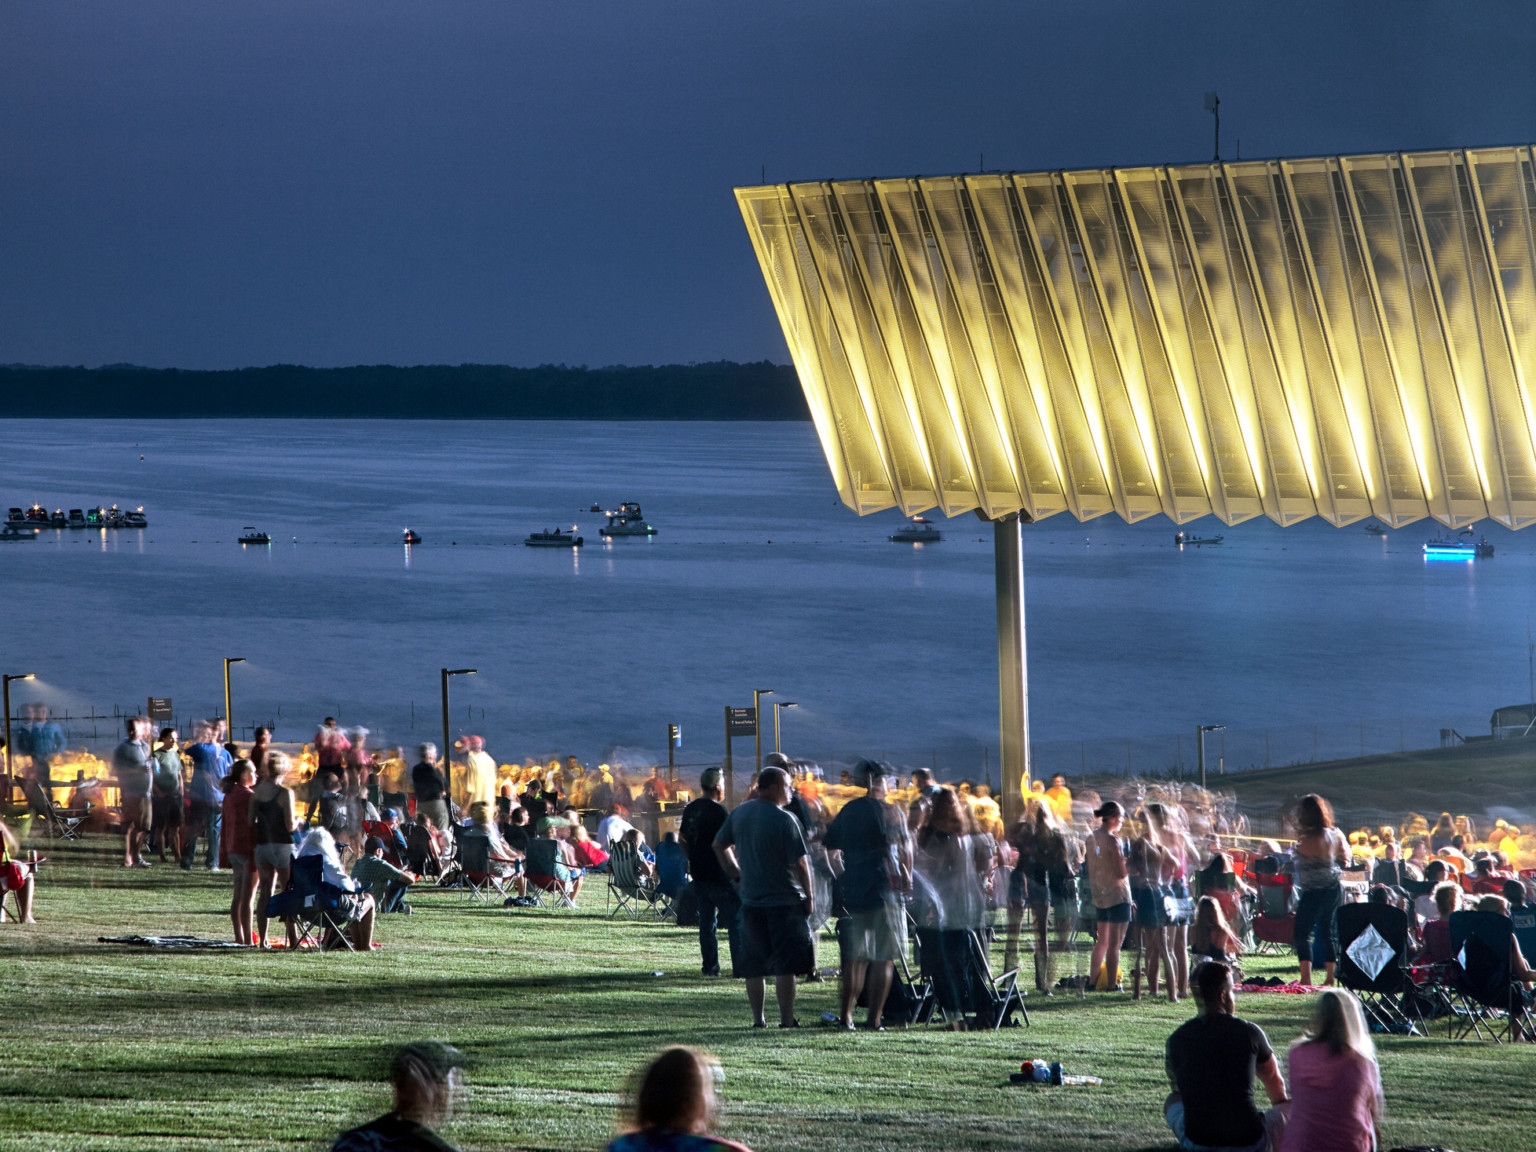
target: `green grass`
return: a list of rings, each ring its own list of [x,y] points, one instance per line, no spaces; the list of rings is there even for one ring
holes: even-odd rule
[[[836,997],[833,983],[802,990],[799,1033],[751,1031],[740,983],[700,978],[693,931],[605,920],[601,887],[585,894],[579,915],[465,907],[450,893],[422,893],[415,917],[384,917],[374,955],[152,954],[95,942],[100,935],[226,932],[227,877],[163,866],[131,874],[115,867],[107,839],[53,848],[37,903],[39,926],[0,925],[0,968],[5,976],[0,1074],[0,1145],[7,1149],[192,1149],[325,1147],[339,1130],[386,1110],[383,1070],[396,1045],[428,1036],[449,1040],[474,1057],[459,1112],[444,1132],[465,1149],[600,1149],[614,1130],[622,1083],[659,1046],[683,1041],[714,1051],[726,1069],[724,1133],[757,1149],[1124,1149],[1170,1146],[1160,1116],[1163,1040],[1191,1009],[1114,996],[1030,998],[1034,1027],[979,1035],[917,1029],[876,1035],[834,1033],[810,1026]],[[1536,1069],[1534,1050],[1436,1039],[1385,1040],[1381,1059],[1389,1113],[1384,1146],[1437,1143],[1460,1150],[1529,1149],[1536,1112],[1525,1091]],[[1251,994],[1239,1006],[1281,1046],[1298,1034],[1309,1004],[1302,998]],[[1008,1086],[1007,1074],[1032,1057],[1061,1060],[1069,1071],[1103,1076],[1103,1088],[1036,1089]],[[1260,960],[1250,970],[1281,972],[1280,963]],[[823,941],[823,964],[834,963],[834,947]]]

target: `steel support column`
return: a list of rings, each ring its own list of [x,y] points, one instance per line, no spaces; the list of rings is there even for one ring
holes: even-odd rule
[[[1002,807],[1005,825],[1011,826],[1022,811],[1022,791],[1030,777],[1030,761],[1024,583],[1021,526],[1028,518],[1022,513],[1012,513],[993,521],[994,535],[998,656]]]

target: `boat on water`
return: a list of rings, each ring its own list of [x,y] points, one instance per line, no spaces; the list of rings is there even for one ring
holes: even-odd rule
[[[1484,538],[1476,540],[1459,536],[1454,537],[1438,536],[1422,545],[1425,558],[1468,560],[1482,558],[1493,558],[1495,546]]]
[[[147,528],[147,520],[142,507],[123,513],[123,526],[127,528]]]
[[[105,510],[98,506],[91,509],[86,512],[86,526],[89,528],[102,528],[106,526],[106,515]]]
[[[1386,529],[1381,525],[1373,521],[1364,525],[1364,532],[1367,534],[1380,537],[1385,537],[1387,533]]]
[[[406,528],[403,534],[403,542],[408,545],[420,544],[422,537],[412,529]]]
[[[888,536],[889,541],[899,543],[934,543],[942,540],[942,532],[923,516],[914,516],[910,522]]]
[[[9,526],[26,524],[26,518],[24,510],[19,507],[11,507],[8,513],[6,523]]]
[[[1217,535],[1206,538],[1199,537],[1180,531],[1174,535],[1174,544],[1180,548],[1187,546],[1199,547],[1219,545],[1223,543],[1224,535]]]
[[[574,525],[570,531],[565,531],[558,528],[553,528],[545,532],[533,532],[524,541],[525,546],[540,547],[581,547],[583,543],[583,538],[574,534],[575,530]]]
[[[50,526],[56,529],[62,529],[68,527],[68,521],[66,516],[62,509],[56,509],[50,518]]]
[[[106,511],[104,519],[104,526],[108,528],[120,528],[124,526],[124,516],[122,511],[114,504]]]
[[[590,513],[599,514],[603,512],[601,505],[597,503],[593,503],[588,510]]]
[[[242,530],[243,534],[239,538],[239,543],[243,545],[265,545],[270,544],[271,538],[266,532],[258,530],[251,526],[247,526]]]
[[[25,513],[26,523],[47,526],[50,522],[50,516],[46,509],[40,504],[34,504]]]
[[[24,523],[20,524],[9,521],[0,530],[0,541],[9,541],[32,540],[36,539],[38,534],[38,528]]]
[[[68,527],[72,529],[82,529],[88,526],[86,520],[85,514],[83,510],[77,508],[69,510],[67,518]]]
[[[644,520],[640,505],[635,502],[623,502],[617,512],[607,511],[608,523],[599,529],[600,535],[607,537],[654,536],[658,531]]]

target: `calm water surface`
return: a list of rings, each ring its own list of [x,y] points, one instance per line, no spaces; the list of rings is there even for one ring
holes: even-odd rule
[[[36,542],[0,544],[0,574],[9,611],[2,670],[38,673],[41,683],[15,689],[75,712],[171,695],[179,717],[219,708],[222,656],[246,657],[234,672],[237,722],[278,721],[280,739],[301,738],[328,712],[404,743],[439,729],[438,668],[478,667],[479,675],[454,681],[454,730],[483,732],[502,758],[565,750],[593,759],[617,747],[663,756],[666,723],[683,725],[685,762],[720,755],[723,705],[749,705],[754,687],[800,705],[783,715],[786,750],[825,761],[874,752],[976,772],[997,745],[991,528],[969,515],[942,524],[945,541],[922,549],[888,543],[898,513],[858,518],[838,502],[809,424],[224,421],[56,422],[10,420],[0,427],[0,505],[146,507],[147,531],[45,531]],[[1112,744],[1224,722],[1234,731],[1319,725],[1333,736],[1370,717],[1372,739],[1425,744],[1442,724],[1485,732],[1491,708],[1525,699],[1536,538],[1480,525],[1499,548],[1494,561],[1426,564],[1419,550],[1433,526],[1406,528],[1383,540],[1315,521],[1285,530],[1263,521],[1228,529],[1204,520],[1196,530],[1226,535],[1222,547],[1178,552],[1165,519],[1134,525],[1059,517],[1025,529],[1033,738],[1058,755],[1105,755]],[[601,544],[589,505],[639,500],[659,536]],[[528,531],[577,524],[589,543],[579,551],[523,548]],[[270,547],[242,547],[234,541],[246,524],[272,534]],[[399,541],[407,525],[425,538],[409,551]]]

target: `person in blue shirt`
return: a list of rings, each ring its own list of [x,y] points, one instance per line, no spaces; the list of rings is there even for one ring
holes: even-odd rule
[[[655,851],[655,863],[658,891],[669,898],[675,899],[688,874],[688,860],[675,832],[668,831]]]
[[[65,737],[59,724],[51,720],[47,704],[35,703],[28,706],[30,747],[33,765],[33,776],[48,797],[52,801],[51,763],[65,748]]]
[[[218,743],[223,721],[204,721],[199,725],[197,742],[186,748],[193,765],[191,782],[188,788],[189,810],[184,836],[181,866],[183,870],[191,870],[199,837],[206,839],[206,867],[213,872],[218,872],[219,841],[223,796],[222,782],[229,772],[233,761],[227,750]]]

